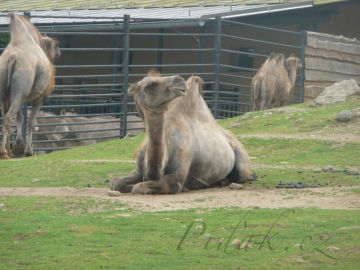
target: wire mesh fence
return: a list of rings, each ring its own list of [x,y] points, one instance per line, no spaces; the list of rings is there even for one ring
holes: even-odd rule
[[[157,68],[164,76],[178,74],[186,78],[192,75],[200,76],[204,81],[204,98],[216,118],[226,118],[242,114],[250,110],[250,87],[252,77],[271,52],[281,52],[287,55],[294,53],[304,59],[305,36],[302,32],[252,25],[233,20],[226,20],[221,18],[209,19],[200,23],[194,20],[171,20],[152,22],[146,18],[133,20],[128,16],[108,19],[116,20],[117,28],[99,32],[88,23],[79,31],[79,27],[60,27],[61,31],[51,31],[51,25],[36,25],[42,33],[55,37],[59,40],[61,56],[56,63],[56,85],[53,93],[46,101],[36,119],[36,129],[34,133],[33,143],[35,151],[49,151],[63,149],[136,134],[144,130],[144,126],[136,111],[132,96],[126,94],[129,85],[143,78],[151,68]],[[302,69],[298,76],[294,101],[302,102],[303,97],[303,84],[304,78]],[[0,38],[8,34],[8,29],[0,29]],[[32,104],[27,104],[28,110]]]

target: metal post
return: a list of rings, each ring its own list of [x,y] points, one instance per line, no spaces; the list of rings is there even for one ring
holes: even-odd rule
[[[219,103],[219,98],[220,78],[220,70],[221,50],[221,17],[216,17],[215,24],[215,58],[214,56],[215,64],[215,69],[214,80],[215,84],[214,101],[214,105],[213,109],[214,117],[216,118],[218,117]]]
[[[127,92],[128,84],[128,70],[129,58],[130,24],[130,16],[128,15],[124,15],[123,23],[124,27],[123,28],[124,32],[123,39],[123,61],[122,66],[123,84],[122,88],[123,96],[122,112],[121,119],[121,124],[120,137],[122,138],[126,136],[127,132],[127,110],[128,96]]]
[[[303,103],[304,101],[305,82],[305,50],[307,42],[307,34],[306,30],[302,30],[300,33],[300,56],[302,67],[300,71],[300,80],[299,99],[299,103]]]
[[[164,29],[163,28],[159,29],[159,34],[158,38],[158,48],[161,49],[164,47],[164,36],[161,34],[164,33]],[[161,66],[163,62],[163,53],[161,50],[157,52],[157,65],[158,65],[157,69],[161,72],[162,70]]]
[[[199,64],[198,71],[199,73],[203,73],[204,72],[204,68],[203,65],[205,61],[204,60],[204,52],[202,51],[200,51],[198,55],[199,55],[198,59],[200,66]],[[205,36],[201,35],[199,39],[199,49],[204,49],[205,47]],[[206,27],[205,25],[201,27],[200,32],[202,34],[206,33]]]

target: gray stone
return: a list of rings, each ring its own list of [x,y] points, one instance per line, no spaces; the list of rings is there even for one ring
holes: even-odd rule
[[[118,191],[115,191],[111,190],[112,191],[108,191],[108,195],[111,196],[115,196],[113,197],[117,196],[120,196],[122,194]]]
[[[244,188],[243,185],[236,183],[231,183],[228,187],[231,189],[235,190],[239,190]]]
[[[348,110],[344,110],[342,111],[336,116],[335,120],[339,122],[348,122],[352,120],[354,118],[355,114],[352,112]]]
[[[330,104],[338,102],[345,102],[347,97],[354,95],[359,95],[360,93],[360,88],[357,83],[354,79],[349,79],[351,80],[346,80],[338,82],[330,86],[326,87],[322,93],[313,101],[311,105],[314,106],[318,106]]]

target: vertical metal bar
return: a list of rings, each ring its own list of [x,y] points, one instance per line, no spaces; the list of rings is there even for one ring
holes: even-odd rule
[[[199,64],[198,71],[199,73],[203,73],[204,72],[204,68],[203,65],[205,61],[204,62],[205,57],[204,56],[204,52],[202,51],[200,51],[198,55],[198,61],[200,65]],[[205,48],[205,44],[206,40],[205,41],[205,36],[201,35],[199,39],[199,49],[201,49]],[[205,25],[200,28],[200,33],[202,34],[206,33],[206,27]]]
[[[122,66],[123,84],[122,89],[123,95],[123,99],[121,121],[122,119],[121,124],[120,137],[125,137],[127,133],[127,109],[128,97],[127,93],[128,79],[128,74],[129,54],[130,32],[130,16],[128,15],[124,15],[123,28],[124,33],[123,38],[123,61]]]
[[[23,104],[21,108],[23,116],[22,133],[23,139],[26,144],[27,134],[27,110],[28,104],[26,103],[24,104]],[[31,12],[24,12],[24,15],[31,19]]]
[[[163,61],[163,53],[160,49],[157,53],[157,65],[159,65],[158,68],[157,68],[160,72],[162,71],[162,67],[160,65],[162,65]],[[160,34],[164,33],[164,29],[162,27],[159,31],[160,35],[158,37],[158,48],[161,49],[164,47],[164,36]]]
[[[306,30],[302,30],[300,33],[300,56],[302,67],[300,71],[300,77],[299,75],[301,82],[300,80],[299,98],[298,102],[301,103],[305,102],[304,101],[305,83],[305,52],[307,41],[307,34]]]
[[[215,86],[214,84],[215,89],[214,94],[214,106],[213,111],[215,119],[216,118],[218,118],[219,102],[219,95],[220,75],[220,70],[221,50],[221,17],[216,17],[215,24],[215,53],[214,57],[215,63],[215,71],[214,78]]]

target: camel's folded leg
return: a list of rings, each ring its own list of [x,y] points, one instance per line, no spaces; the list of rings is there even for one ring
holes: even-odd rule
[[[128,176],[113,180],[111,184],[111,190],[116,190],[124,193],[128,193],[131,192],[134,185],[142,181],[142,175],[140,174],[135,170],[129,175]]]
[[[134,185],[131,191],[132,193],[139,194],[173,194],[178,193],[182,191],[185,180],[185,177],[181,175],[174,174],[170,174],[169,175],[165,175],[162,179],[158,180],[151,180],[140,182]]]

